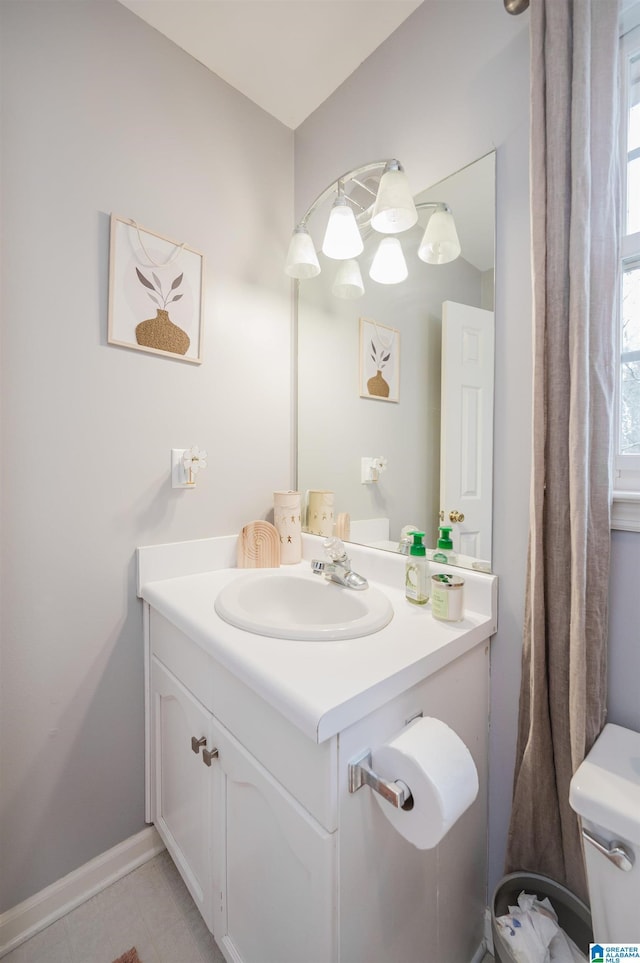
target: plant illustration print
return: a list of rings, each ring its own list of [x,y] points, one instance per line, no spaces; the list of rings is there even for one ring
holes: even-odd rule
[[[119,217],[112,213],[110,224],[108,312],[107,344],[173,357],[173,362],[202,364],[202,338],[204,326],[205,257],[182,241],[177,241],[140,225],[134,219]]]
[[[148,280],[136,266],[136,272],[139,280],[144,287],[148,289],[147,292],[148,297],[159,307],[166,309],[168,303],[172,303],[181,299],[183,294],[176,294],[172,297],[169,296],[181,285],[184,276],[182,273],[174,279],[165,298],[163,294],[161,282],[155,272],[151,272],[153,280],[153,284]]]
[[[184,274],[182,273],[173,279],[165,295],[161,281],[157,274],[152,270],[150,280],[136,267],[136,273],[139,281],[145,288],[148,296],[157,308],[156,317],[142,321],[135,329],[137,343],[143,346],[183,355],[188,351],[190,344],[190,338],[183,329],[173,323],[169,317],[168,310],[169,305],[180,300],[184,294],[176,292],[183,280]]]
[[[376,368],[376,375],[368,379],[367,384],[367,389],[370,394],[379,397],[388,398],[390,389],[389,385],[382,375],[382,371],[388,363],[391,357],[391,350],[384,347],[376,348],[373,339],[370,342],[370,356]]]
[[[382,371],[391,358],[391,350],[388,351],[384,348],[377,349],[372,339],[370,343],[371,347],[371,357],[378,371]]]
[[[359,322],[359,389],[360,397],[379,401],[399,403],[399,370],[401,353],[400,346],[400,331],[371,319],[360,317]]]

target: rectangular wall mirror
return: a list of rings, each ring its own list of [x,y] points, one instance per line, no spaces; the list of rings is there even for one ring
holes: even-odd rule
[[[399,236],[409,275],[402,283],[383,284],[369,278],[370,265],[382,235],[366,231],[364,252],[358,260],[365,291],[357,300],[337,297],[331,292],[340,263],[319,255],[322,271],[318,276],[297,283],[297,489],[332,491],[334,516],[349,522],[348,539],[380,549],[398,551],[403,529],[410,526],[426,533],[425,545],[436,549],[440,525],[450,528],[455,564],[491,569],[493,424],[495,216],[495,156],[494,151],[416,196],[419,223]],[[461,254],[449,263],[425,263],[416,256],[434,202],[444,202],[454,214]]]

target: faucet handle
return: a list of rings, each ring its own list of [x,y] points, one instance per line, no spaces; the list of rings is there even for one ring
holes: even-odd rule
[[[327,554],[332,561],[340,561],[346,557],[346,552],[344,544],[340,538],[333,536],[331,536],[324,541],[323,546]]]

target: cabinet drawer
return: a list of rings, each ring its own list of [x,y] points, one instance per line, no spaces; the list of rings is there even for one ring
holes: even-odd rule
[[[182,683],[291,794],[331,833],[337,828],[337,738],[320,744],[313,742],[286,720],[283,716],[151,607],[150,612],[151,651]]]

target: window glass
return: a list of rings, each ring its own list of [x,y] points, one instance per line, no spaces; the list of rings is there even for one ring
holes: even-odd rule
[[[640,232],[640,54],[630,57],[628,72],[628,101],[627,132],[627,218],[626,233],[630,234]]]
[[[622,184],[624,201],[620,250],[621,281],[618,336],[619,349],[618,388],[616,395],[617,442],[614,465],[614,487],[612,513],[612,528],[640,532],[640,1],[628,9],[623,17],[621,43],[621,79],[620,144]]]
[[[640,232],[640,156],[629,162],[628,167],[627,190],[627,234],[632,234]]]
[[[620,418],[620,454],[640,454],[640,262],[626,268],[623,275],[622,310],[622,336]]]

